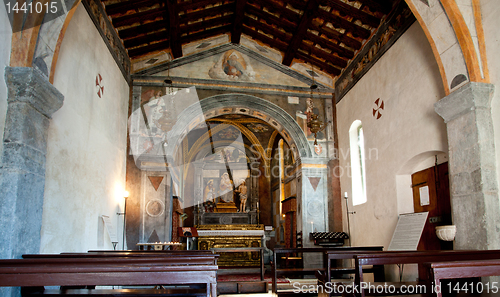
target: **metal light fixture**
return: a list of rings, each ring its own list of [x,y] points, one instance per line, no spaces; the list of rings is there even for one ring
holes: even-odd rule
[[[317,133],[321,131],[326,128],[326,124],[319,120],[319,115],[318,115],[314,113],[313,96],[313,91],[318,88],[318,84],[317,86],[314,81],[314,78],[315,74],[313,69],[311,73],[311,74],[313,81],[310,87],[310,97],[307,101],[307,111],[306,109],[307,117],[307,126],[314,135],[314,146],[318,145],[317,140]]]
[[[122,250],[125,250],[125,242],[126,224],[126,212],[127,200],[129,196],[129,192],[128,191],[124,191],[123,193],[124,203],[124,211],[120,213],[117,213],[117,215],[123,215],[123,229],[122,246]]]

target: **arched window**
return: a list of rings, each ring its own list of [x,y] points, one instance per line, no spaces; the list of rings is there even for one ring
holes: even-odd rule
[[[350,141],[351,169],[352,177],[351,176],[352,184],[352,193],[353,205],[357,205],[365,203],[367,201],[366,192],[366,181],[365,158],[364,138],[363,134],[363,130],[361,121],[355,120],[351,126],[349,131]]]

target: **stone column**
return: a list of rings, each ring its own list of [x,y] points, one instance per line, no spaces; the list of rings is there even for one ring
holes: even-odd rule
[[[435,110],[444,120],[447,125],[449,152],[450,189],[453,221],[457,228],[455,243],[455,249],[495,249],[500,248],[500,214],[495,149],[493,125],[490,105],[494,89],[494,85],[482,83],[468,83],[435,104]]]
[[[41,73],[38,69],[27,67],[5,67],[5,79],[8,90],[8,106],[4,134],[2,164],[0,168],[0,218],[0,258],[18,258],[25,253],[38,253],[40,248],[40,234],[42,222],[42,214],[44,194],[47,141],[48,130],[51,115],[63,105],[63,96]]]

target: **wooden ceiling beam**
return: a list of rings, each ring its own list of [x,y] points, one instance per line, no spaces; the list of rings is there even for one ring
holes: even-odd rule
[[[141,12],[123,16],[112,19],[113,27],[118,28],[124,26],[128,26],[132,25],[136,23],[141,23],[147,20],[155,20],[156,18],[163,17],[165,10],[163,9],[152,9],[145,11]]]
[[[304,44],[302,44],[300,48],[301,49],[306,52],[310,52],[311,54],[327,61],[336,66],[340,68],[345,68],[348,64],[348,60],[342,58],[338,56],[334,55],[316,47],[313,47],[312,49]]]
[[[244,23],[249,27],[255,27],[255,29],[268,33],[285,42],[289,42],[292,38],[292,34],[288,34],[279,30],[276,29],[266,23],[261,22],[253,19],[249,17],[245,17]]]
[[[377,28],[379,25],[381,20],[380,19],[361,10],[353,6],[349,5],[337,0],[320,0],[322,5],[326,5],[331,7],[333,9],[338,11],[342,14],[348,16],[353,17],[354,20],[360,20],[364,24],[371,26],[369,27]]]
[[[167,9],[165,16],[167,17],[169,26],[169,39],[171,52],[174,59],[179,58],[183,56],[182,49],[182,44],[180,41],[179,24],[177,8],[177,0],[162,0],[165,2]]]
[[[290,66],[294,58],[296,52],[303,40],[309,26],[314,16],[314,12],[318,10],[319,3],[315,0],[308,0],[307,5],[301,19],[296,31],[294,32],[293,37],[289,44],[284,56],[282,63],[287,66]]]
[[[148,44],[159,41],[164,41],[168,40],[168,35],[167,30],[161,30],[163,31],[158,31],[151,34],[144,35],[124,40],[124,46],[127,48],[131,48],[140,46],[146,44]]]
[[[285,18],[292,22],[296,23],[300,22],[301,18],[300,14],[287,8],[279,3],[275,2],[272,0],[256,0],[252,1],[263,7],[265,7],[271,11],[275,11],[280,14],[280,18]]]
[[[180,3],[178,5],[178,10],[187,12],[189,10],[193,10],[204,9],[206,6],[215,4],[213,0],[203,0],[201,1],[186,2]],[[234,5],[233,3],[229,3],[229,5],[234,7]],[[221,5],[223,6],[227,4],[228,3]]]
[[[350,47],[357,50],[361,48],[362,44],[361,42],[356,39],[353,38],[341,33],[336,30],[335,30],[323,25],[320,25],[318,21],[313,20],[310,27],[313,30],[317,31],[323,35],[324,35],[330,39],[338,40],[340,44],[340,42],[341,42]]]
[[[196,21],[196,20],[214,16],[215,15],[222,15],[226,13],[233,13],[234,8],[234,4],[226,4],[222,5],[206,9],[188,13],[179,16],[179,19],[181,23],[186,24],[190,21]]]
[[[195,41],[200,41],[198,40],[203,39],[223,34],[230,32],[232,25],[224,25],[224,26],[213,28],[200,32],[181,37],[181,38],[182,43],[187,43]]]
[[[185,34],[189,35],[191,32],[195,32],[209,28],[216,27],[225,26],[233,23],[233,17],[232,15],[228,15],[223,17],[215,18],[209,20],[193,23],[179,28],[181,36]]]
[[[370,38],[371,31],[348,21],[345,19],[328,12],[320,8],[321,9],[317,9],[316,14],[320,17],[331,23],[334,27],[344,29],[349,32],[354,36],[358,36],[364,39]]]
[[[157,43],[156,43],[141,47],[132,49],[129,49],[128,52],[130,58],[134,58],[158,51],[168,49],[170,45],[169,41],[165,41]]]
[[[235,44],[239,44],[240,42],[242,30],[242,25],[246,3],[248,1],[244,0],[236,0],[235,3],[235,10],[233,27],[231,33],[231,42]]]
[[[166,24],[164,19],[159,21],[151,22],[146,24],[121,30],[118,31],[120,38],[124,39],[124,40],[135,37],[135,36],[143,34],[151,33],[158,30],[158,28],[166,28]]]
[[[131,0],[133,1],[128,1],[115,3],[113,4],[105,5],[105,9],[107,14],[112,17],[117,14],[121,14],[125,13],[130,10],[136,10],[139,8],[146,7],[150,7],[155,5],[159,3],[158,0],[141,0],[135,1]]]
[[[273,39],[252,29],[248,27],[244,24],[242,29],[242,33],[246,34],[255,39],[267,44],[272,47],[279,50],[280,51],[285,51],[287,48],[287,44],[279,40]]]
[[[338,76],[341,72],[341,70],[337,68],[332,66],[324,61],[315,58],[307,55],[299,51],[298,53],[297,51],[297,58],[301,59],[305,62],[317,67],[319,69],[331,74],[335,76]]]
[[[300,0],[287,0],[286,2],[295,8],[295,9],[304,10],[307,4],[307,3]]]
[[[305,38],[310,40],[314,43],[319,45],[324,48],[330,49],[335,52],[341,57],[344,57],[348,59],[352,59],[354,56],[354,52],[340,46],[324,38],[322,38],[314,34],[310,33],[306,34]]]
[[[263,11],[259,10],[256,8],[252,6],[248,6],[247,8],[248,14],[254,15],[255,16],[262,20],[266,21],[266,23],[270,23],[282,28],[286,31],[290,33],[292,33],[295,31],[296,25],[285,19],[281,19],[275,16]]]
[[[392,0],[356,0],[358,1],[369,8],[371,12],[380,12],[384,14],[388,14],[391,11],[392,7]],[[351,2],[355,0],[349,0]]]

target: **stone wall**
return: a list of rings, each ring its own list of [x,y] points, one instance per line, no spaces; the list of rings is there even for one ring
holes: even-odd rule
[[[7,91],[6,86],[3,79],[4,75],[4,70],[6,66],[9,66],[10,56],[10,52],[12,35],[11,26],[4,5],[0,5],[0,40],[3,40],[0,44],[0,76],[2,83],[0,83],[0,139],[4,139],[3,138],[5,119],[7,108]],[[2,154],[3,146],[0,144],[0,157]]]
[[[445,96],[438,68],[427,40],[419,24],[415,23],[354,87],[337,105],[337,119],[338,125],[341,191],[349,194],[350,211],[356,211],[350,218],[351,245],[383,245],[386,249],[390,242],[399,214],[403,212],[413,212],[413,203],[410,174],[426,167],[434,166],[434,154],[448,151],[447,144],[446,127],[443,121],[434,111],[434,103]],[[366,159],[366,177],[367,203],[352,207],[349,143],[349,130],[354,120],[360,120],[363,124]],[[344,230],[348,230],[346,216],[345,202],[343,200]],[[383,100],[384,106],[380,108]]]
[[[498,84],[500,83],[500,58],[498,55],[500,48],[500,42],[498,29],[500,25],[500,8],[498,4],[495,0],[483,0],[481,3],[481,9],[483,20],[483,26],[485,38],[486,52],[491,83],[495,85],[496,90],[494,91],[492,100],[491,101],[491,111],[493,123],[493,127],[495,138],[496,164],[497,172],[496,177],[500,177],[500,151],[500,93]]]
[[[49,128],[41,245],[40,252],[47,253],[70,252],[84,252],[91,249],[113,249],[112,245],[103,224],[101,215],[109,216],[119,240],[118,248],[122,247],[123,217],[116,214],[123,211],[124,204],[123,193],[125,185],[127,116],[129,97],[129,87],[84,8],[80,5],[75,13],[62,42],[53,84],[64,96],[64,106],[54,114]],[[99,94],[97,84],[104,87]]]

